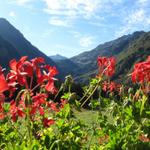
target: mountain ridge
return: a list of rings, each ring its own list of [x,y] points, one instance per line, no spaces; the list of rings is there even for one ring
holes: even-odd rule
[[[141,40],[143,36],[148,34],[148,38],[150,36],[148,32],[141,31],[137,31],[133,33],[128,35],[125,35],[116,39],[99,45],[95,48],[89,51],[87,51],[75,56],[70,59],[77,67],[73,70],[74,74],[73,75],[75,80],[80,83],[87,83],[87,82],[90,78],[91,77],[96,75],[97,71],[97,57],[100,56],[104,56],[108,57],[112,56],[116,57],[117,61],[118,61],[117,65],[116,74],[112,79],[113,79],[117,80],[121,82],[119,79],[120,75],[122,77],[122,81],[124,79],[124,75],[122,75],[124,68],[121,68],[121,70],[117,71],[118,68],[124,64],[128,64],[126,67],[131,71],[129,68],[132,68],[135,62],[134,58],[133,58],[131,59],[131,56],[126,57],[130,51],[132,51],[133,47],[134,44]],[[146,54],[145,56],[142,52],[138,52],[140,58],[138,58],[140,62],[143,58],[143,56],[146,60],[146,56],[150,55],[150,51],[147,49],[145,50]],[[131,62],[129,65],[126,60],[131,61]],[[62,62],[58,65],[63,66],[63,62]],[[119,58],[123,58],[121,57],[125,56],[122,60]],[[135,54],[137,51],[138,50],[134,50]],[[148,43],[149,47],[150,45],[150,41]],[[141,46],[139,45],[138,45],[137,49]],[[124,72],[127,74],[127,71]],[[131,60],[129,60],[130,57]],[[132,50],[131,48],[132,46]],[[134,53],[133,56],[134,57]]]

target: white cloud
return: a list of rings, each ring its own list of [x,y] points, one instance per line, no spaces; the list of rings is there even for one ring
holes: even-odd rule
[[[85,47],[83,48],[87,48],[91,46],[94,42],[93,43],[94,38],[91,36],[85,36],[81,38],[80,38],[79,42],[80,46]]]
[[[61,19],[58,17],[51,17],[49,20],[49,24],[56,26],[60,26],[67,27],[71,26],[70,22],[66,19]]]
[[[70,31],[71,34],[76,38],[80,38],[81,37],[81,33],[77,31]]]
[[[143,21],[147,18],[145,18],[146,16],[145,15],[145,11],[142,9],[134,11],[131,15],[126,18],[126,21],[129,22],[127,23],[131,25],[142,22]]]
[[[45,4],[46,7],[43,10],[51,16],[53,17],[57,17],[58,20],[62,20],[61,17],[68,18],[64,20],[65,23],[62,23],[63,27],[66,22],[67,20],[67,23],[73,24],[75,20],[80,19],[89,20],[87,21],[95,19],[95,22],[102,22],[102,16],[104,12],[110,13],[113,4],[114,5],[119,5],[124,1],[122,0],[42,0]]]
[[[9,14],[10,17],[15,17],[16,15],[17,14],[13,11],[9,12]]]
[[[33,0],[14,0],[12,1],[19,5],[25,5]]]
[[[90,48],[95,42],[96,37],[91,35],[83,34],[81,32],[77,31],[69,31],[69,32],[76,40],[77,42],[78,40],[78,43],[81,47],[86,48]]]
[[[42,0],[46,3],[47,7],[45,10],[47,13],[54,15],[64,15],[68,17],[69,16],[78,16],[80,15],[85,18],[89,18],[93,16],[96,12],[101,5],[101,0]]]
[[[53,16],[52,20],[50,17],[50,24],[63,26],[68,27],[68,23],[69,25],[74,23],[75,22],[73,21],[79,18],[90,19],[94,17],[96,17],[97,13],[100,9],[101,8],[101,4],[102,0],[43,0],[44,3],[45,1],[46,7],[45,9],[44,7],[44,12],[48,13],[52,18]],[[63,20],[62,18],[63,16]]]
[[[140,9],[138,9],[129,14],[124,20],[125,20],[124,22],[124,26],[119,29],[120,30],[116,32],[116,37],[121,36],[125,34],[127,34],[134,31],[138,30],[142,30],[148,26],[150,25],[150,20],[149,22],[150,18],[148,13],[147,15],[147,12],[142,8]]]
[[[138,3],[141,5],[145,5],[150,1],[148,0],[138,0]]]

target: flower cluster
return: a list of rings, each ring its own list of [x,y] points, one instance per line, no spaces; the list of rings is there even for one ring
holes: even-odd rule
[[[112,81],[110,82],[104,81],[102,85],[102,89],[106,92],[107,91],[111,92],[115,90],[118,91],[120,90],[120,85]]]
[[[101,57],[99,56],[97,60],[99,68],[99,73],[98,74],[99,76],[106,75],[107,77],[111,77],[115,72],[115,67],[116,61],[114,57]]]
[[[30,120],[34,120],[35,115],[38,114],[43,117],[43,125],[47,127],[48,126],[54,123],[54,120],[46,117],[45,112],[49,110],[49,111],[53,111],[58,112],[62,106],[67,102],[63,100],[60,106],[58,104],[51,101],[47,101],[49,93],[50,94],[54,94],[58,91],[57,90],[54,84],[55,78],[54,79],[55,76],[58,72],[56,68],[57,67],[52,67],[48,65],[45,65],[45,62],[43,58],[39,57],[40,58],[35,58],[30,61],[27,60],[27,56],[23,56],[18,62],[14,59],[10,61],[9,65],[11,70],[10,71],[5,78],[2,67],[0,67],[0,119],[3,119],[5,115],[3,106],[5,97],[3,93],[6,91],[9,91],[9,98],[10,96],[11,98],[18,87],[20,91],[18,94],[16,98],[11,101],[9,111],[8,113],[11,117],[13,121],[17,121],[18,117],[25,117],[30,116]]]
[[[136,63],[134,66],[134,69],[132,73],[132,81],[135,82],[143,83],[146,82],[150,82],[150,55],[145,62]]]

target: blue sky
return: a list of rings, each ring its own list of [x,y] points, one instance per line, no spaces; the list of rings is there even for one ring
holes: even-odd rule
[[[98,45],[105,42],[112,40],[125,34],[128,34],[138,30],[150,31],[150,0],[0,0],[0,16],[5,18],[24,34],[24,35],[31,43],[37,47],[42,51],[48,55],[60,54],[64,56],[70,57],[78,54],[84,51],[90,50],[94,48]]]

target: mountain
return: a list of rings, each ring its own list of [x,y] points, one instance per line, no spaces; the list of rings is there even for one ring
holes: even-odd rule
[[[5,68],[9,67],[8,66],[8,62],[12,59],[14,58],[19,59],[20,58],[20,54],[18,53],[17,49],[14,48],[12,44],[11,45],[8,41],[4,40],[0,35],[0,65],[4,67]]]
[[[70,59],[69,59],[66,57],[59,55],[53,55],[55,56],[50,56],[50,58],[60,67],[58,68],[62,68],[61,71],[61,75],[63,78],[68,75],[70,75],[74,76],[76,74],[76,70],[80,69],[79,68],[76,63],[75,63]]]
[[[128,83],[131,81],[129,77],[128,76],[131,72],[135,63],[143,61],[147,59],[147,58],[150,54],[150,32],[148,32],[141,35],[141,36],[130,45],[129,46],[126,50],[127,51],[123,51],[118,55],[117,56],[117,60],[118,60],[116,68],[116,73],[113,79],[116,80],[122,80]]]
[[[127,76],[131,71],[133,67],[134,63],[138,62],[139,61],[145,60],[148,55],[150,55],[150,32],[139,31],[137,32],[132,33],[134,34],[125,35],[119,38],[109,42],[107,42],[103,44],[98,45],[95,49],[93,49],[90,51],[84,52],[78,55],[71,58],[70,61],[76,66],[75,68],[71,67],[68,66],[68,72],[70,71],[69,70],[74,72],[74,78],[77,82],[82,83],[87,83],[91,76],[95,76],[97,72],[97,57],[100,56],[112,56],[116,57],[117,61],[116,74],[113,78],[113,79],[118,81],[119,82],[127,81],[129,77]],[[64,63],[62,60],[58,65],[63,68]]]
[[[8,64],[8,60],[11,58],[15,58],[17,59],[21,57],[22,56],[28,56],[30,60],[31,59],[37,57],[43,57],[47,63],[53,66],[56,66],[56,63],[51,59],[34,46],[24,37],[22,33],[18,30],[5,19],[4,18],[0,18],[0,44],[3,46],[0,49],[0,51],[9,54],[5,56],[3,59],[7,60],[2,64]],[[0,56],[1,59],[3,56],[5,54],[1,53]]]
[[[62,56],[58,54],[50,56],[49,56],[52,60],[56,62],[57,61],[66,60],[68,58],[63,56]]]

